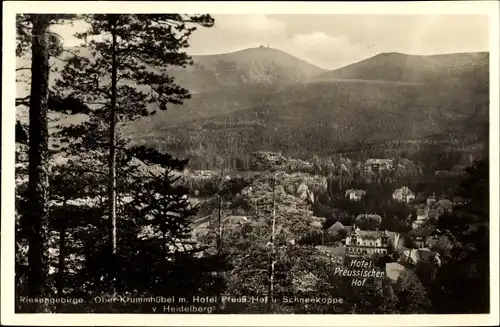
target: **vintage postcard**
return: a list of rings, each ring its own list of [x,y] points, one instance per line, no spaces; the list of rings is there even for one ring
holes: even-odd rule
[[[499,52],[498,1],[357,3],[337,2],[76,2],[11,1],[3,4],[2,205],[2,323],[16,325],[357,326],[409,326],[498,325],[498,285]]]

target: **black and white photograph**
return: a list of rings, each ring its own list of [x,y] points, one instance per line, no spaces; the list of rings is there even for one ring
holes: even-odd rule
[[[214,3],[132,3],[88,2],[85,8],[72,1],[38,4],[28,1],[4,15],[4,40],[4,64],[2,125],[2,209],[2,231],[2,307],[9,305],[10,316],[47,317],[69,313],[83,321],[94,314],[126,314],[163,319],[188,317],[199,325],[258,325],[256,318],[280,315],[292,325],[313,323],[302,317],[321,315],[323,324],[364,314],[364,325],[376,324],[367,317],[385,317],[385,325],[413,325],[418,317],[440,316],[426,325],[454,318],[457,325],[476,323],[453,315],[480,315],[487,322],[498,323],[498,42],[498,3],[485,1],[435,4],[413,3],[393,3],[400,11],[382,10],[392,4],[362,3],[347,5],[346,10],[303,3],[275,3],[274,7],[242,2],[239,10],[220,11]],[[365,10],[362,6],[374,6],[378,11]],[[116,315],[125,325],[128,317]]]

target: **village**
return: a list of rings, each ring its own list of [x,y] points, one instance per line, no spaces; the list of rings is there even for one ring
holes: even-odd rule
[[[391,281],[395,283],[404,271],[414,272],[418,264],[423,263],[428,264],[435,268],[439,268],[441,264],[440,254],[437,250],[435,245],[440,237],[452,237],[451,234],[437,228],[437,223],[440,216],[452,213],[454,206],[464,205],[464,200],[458,197],[454,197],[455,203],[443,197],[437,199],[435,194],[427,198],[424,203],[416,202],[416,194],[406,186],[394,190],[392,197],[394,201],[406,204],[416,210],[416,220],[412,221],[411,216],[406,220],[411,226],[411,230],[405,234],[389,230],[379,230],[383,218],[377,213],[358,215],[353,226],[345,225],[338,221],[326,230],[327,234],[340,242],[341,246],[336,246],[321,244],[316,247],[335,261],[341,264],[349,263],[360,258],[371,260],[382,259],[386,267],[380,267]],[[365,172],[375,173],[384,170],[392,170],[394,166],[392,159],[368,159],[364,166]],[[361,201],[367,192],[360,189],[348,189],[345,193],[345,197],[351,201]],[[370,220],[374,223],[370,229],[362,229],[355,223]]]
[[[406,234],[385,230],[364,230],[355,224],[350,226],[337,222],[326,230],[330,236],[340,238],[342,245],[336,247],[329,245],[317,245],[318,249],[340,264],[359,258],[377,259],[384,258],[391,260],[385,263],[385,273],[393,282],[397,282],[402,272],[406,270],[414,270],[418,264],[423,262],[438,268],[441,264],[440,254],[435,249],[435,244],[441,236],[450,236],[446,232],[438,229],[436,225],[440,215],[452,213],[453,204],[450,200],[444,199],[437,200],[435,196],[428,198],[424,208],[415,203],[417,210],[417,219],[412,224],[412,230]],[[393,195],[395,200],[404,201],[410,204],[414,201],[414,195],[408,188],[404,187],[395,191]],[[365,219],[369,219],[380,224],[382,217],[376,214],[361,214],[356,217],[356,222]],[[346,191],[349,197],[355,190]]]
[[[341,267],[348,267],[354,260],[364,260],[371,263],[377,263],[373,268],[388,278],[391,282],[396,283],[403,272],[415,274],[418,265],[428,265],[435,274],[443,262],[437,245],[444,240],[451,241],[453,237],[448,231],[439,229],[437,225],[440,217],[452,214],[454,207],[463,206],[465,199],[458,197],[454,197],[450,200],[442,196],[431,195],[424,198],[418,195],[407,186],[403,186],[393,191],[391,201],[405,206],[413,212],[403,221],[408,227],[408,232],[403,232],[380,227],[385,214],[377,212],[364,213],[356,215],[353,224],[343,224],[340,219],[328,227],[321,230],[318,237],[313,241],[292,237],[287,240],[289,244],[313,245],[321,253]],[[300,182],[290,191],[290,187],[285,186],[283,190],[287,193],[295,195],[311,206],[318,197],[313,194],[311,183]],[[364,173],[372,175],[385,171],[392,171],[395,167],[392,159],[367,159],[363,166]],[[247,213],[229,214],[221,217],[220,228],[233,229],[237,226],[252,224],[251,215]],[[352,188],[342,191],[344,200],[353,204],[362,203],[367,194],[365,190]],[[208,214],[196,220],[192,227],[198,232],[216,224],[213,214]],[[198,177],[207,179],[217,177],[217,172],[203,171],[194,172]],[[229,182],[240,175],[232,173],[220,176],[220,180]],[[277,156],[266,156],[274,162],[286,163],[286,160]],[[246,195],[252,192],[252,187],[246,187],[241,191]],[[290,174],[281,180],[293,180],[295,175]]]

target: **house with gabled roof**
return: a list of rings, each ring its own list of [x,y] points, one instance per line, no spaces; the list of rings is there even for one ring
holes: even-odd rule
[[[412,222],[412,229],[417,229],[422,228],[429,225],[429,223],[428,221],[424,219],[425,220],[416,220]]]
[[[346,233],[347,234],[353,233],[351,232],[355,229],[355,225],[353,226],[349,225],[345,225],[344,228],[344,230]]]
[[[427,243],[429,239],[434,237],[436,233],[436,228],[428,226],[424,227],[423,227],[416,229],[414,229],[407,234],[407,236],[417,248],[423,248],[427,246]]]
[[[409,249],[403,252],[403,253],[399,259],[398,262],[405,264],[416,266],[419,262],[424,262],[432,264],[438,267],[440,266],[442,262],[439,253],[430,249],[426,247],[425,248],[413,249]]]
[[[393,160],[391,159],[376,159],[372,158],[365,161],[364,168],[365,168],[365,172],[376,172],[382,170],[392,170],[394,166]]]
[[[430,209],[434,209],[437,202],[435,194],[432,194],[434,195],[428,197],[426,201],[426,208]]]
[[[339,233],[339,232],[344,230],[344,228],[343,224],[338,221],[335,223],[327,229],[327,232],[333,235],[335,235]]]
[[[393,192],[392,196],[395,201],[409,203],[415,200],[415,195],[408,187],[404,186],[404,187],[397,189]]]
[[[436,209],[439,216],[440,216],[446,213],[451,214],[453,210],[453,204],[450,200],[446,199],[440,199],[436,204]]]
[[[375,231],[361,230],[358,227],[348,234],[345,241],[346,251],[346,255],[351,256],[360,256],[378,254],[387,254],[391,245],[395,243],[399,244],[400,235],[397,233],[391,234],[387,231]]]
[[[400,276],[405,272],[412,274],[415,274],[414,269],[408,266],[398,262],[389,262],[391,263],[386,263],[386,275],[392,283],[397,283],[399,279]]]
[[[418,208],[416,214],[417,220],[426,220],[426,218],[427,218],[425,213],[425,209],[421,208]]]
[[[347,225],[345,226],[338,221],[335,223],[327,229],[327,233],[333,237],[337,237],[341,238],[336,240],[338,240],[343,239],[354,230],[353,226],[349,226]]]
[[[347,198],[352,201],[358,201],[362,200],[363,197],[366,196],[366,191],[362,190],[354,189],[348,189],[345,194],[346,198]]]

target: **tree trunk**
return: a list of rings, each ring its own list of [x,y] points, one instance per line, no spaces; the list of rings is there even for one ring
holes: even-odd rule
[[[162,246],[163,256],[165,259],[167,255],[166,238],[166,227],[163,227],[161,228],[162,232]]]
[[[223,237],[222,232],[222,199],[220,195],[218,197],[218,224],[217,229],[218,227],[217,240],[217,246],[218,254],[220,255],[222,251],[222,241]]]
[[[62,226],[59,233],[60,234],[59,243],[59,253],[58,270],[57,293],[60,297],[61,296],[63,295],[64,283],[64,270],[65,266],[66,248],[65,244],[66,240],[66,227]]]
[[[273,307],[274,292],[275,258],[275,229],[276,221],[275,217],[276,211],[275,205],[276,199],[275,200],[276,180],[276,171],[273,176],[273,188],[272,211],[272,222],[271,245],[271,255],[270,276],[269,299],[269,307],[272,312]]]
[[[50,24],[50,19],[48,15],[34,14],[32,18],[33,27],[31,76],[32,74],[29,116],[29,152],[28,213],[28,218],[26,223],[29,246],[28,257],[29,266],[28,277],[28,289],[30,296],[37,297],[41,295],[45,273],[45,269],[43,265],[44,245],[45,234],[43,229],[48,217],[48,190],[49,186],[48,173],[48,156],[48,119],[47,114],[48,110],[49,66],[49,39],[47,31]]]
[[[110,117],[109,136],[110,148],[108,160],[109,160],[109,178],[108,182],[109,210],[109,215],[111,226],[111,243],[113,258],[117,251],[117,228],[116,205],[116,143],[117,103],[117,71],[116,48],[116,34],[113,32],[112,39],[113,44],[112,51],[112,71],[111,77],[112,81],[111,92],[111,108]]]
[[[117,227],[116,204],[116,135],[117,113],[117,61],[116,57],[117,37],[114,29],[116,28],[116,20],[109,22],[113,24],[112,35],[112,60],[111,83],[111,105],[109,127],[109,149],[108,166],[109,170],[108,183],[108,192],[110,229],[111,253],[111,268],[110,272],[111,276],[111,289],[114,294],[116,294],[118,286],[118,267],[117,244]]]

